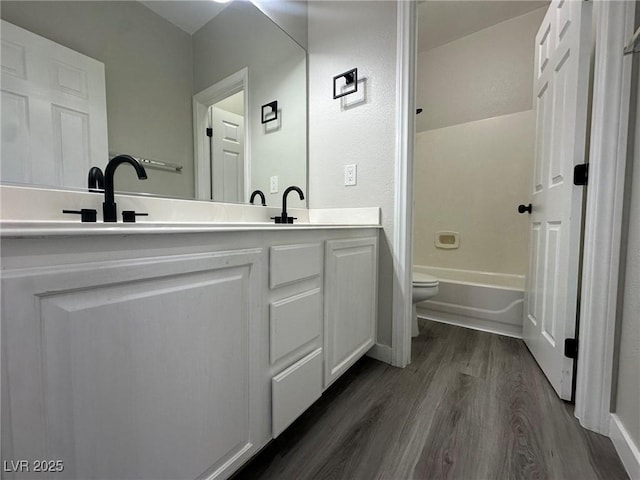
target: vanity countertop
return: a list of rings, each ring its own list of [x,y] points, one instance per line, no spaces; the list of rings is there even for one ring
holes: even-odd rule
[[[123,223],[112,224],[99,222],[95,223],[90,223],[50,221],[0,221],[0,235],[5,238],[39,237],[46,236],[69,236],[153,234],[195,233],[232,232],[263,231],[285,231],[347,229],[381,228],[380,224],[321,223],[310,223],[278,224],[262,222],[194,222],[156,223],[155,222]]]
[[[102,195],[84,192],[0,185],[0,235],[5,238],[44,236],[107,235],[190,233],[245,231],[260,231],[368,228],[378,228],[381,224],[380,207],[370,207],[315,209],[294,208],[288,209],[289,215],[298,218],[294,224],[276,224],[269,218],[280,215],[281,208],[242,204],[235,204],[127,195],[117,195],[118,223],[102,223]],[[83,208],[97,210],[97,223],[81,223],[79,217],[63,214],[62,210],[79,210]],[[125,210],[148,213],[148,216],[140,217],[136,223],[122,223],[121,212]]]

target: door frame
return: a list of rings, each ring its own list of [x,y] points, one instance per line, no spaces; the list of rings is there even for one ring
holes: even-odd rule
[[[397,30],[396,63],[397,86],[396,93],[396,139],[394,197],[394,225],[392,242],[393,270],[392,329],[391,362],[393,366],[404,368],[411,360],[412,286],[413,208],[413,159],[415,139],[415,80],[417,60],[417,9],[416,2],[402,2],[397,2]]]
[[[616,318],[617,314],[622,233],[624,191],[631,92],[632,56],[622,56],[625,44],[633,35],[635,2],[595,2],[596,26],[596,51],[595,55],[591,139],[583,254],[582,294],[579,333],[578,363],[575,400],[575,414],[582,426],[608,436],[609,430],[614,382]]]
[[[207,145],[209,141],[205,131],[208,126],[208,111],[210,107],[227,97],[244,90],[244,116],[245,122],[244,143],[244,196],[248,199],[250,184],[250,126],[249,91],[248,68],[246,67],[214,84],[193,96],[194,151],[195,195],[198,200],[211,200],[212,196],[211,187],[211,166],[209,149]]]
[[[611,400],[613,383],[615,326],[617,313],[624,181],[631,82],[631,61],[625,61],[621,54],[624,44],[633,35],[634,2],[595,2],[595,56],[592,123],[590,133],[590,174],[585,215],[585,243],[583,255],[581,306],[575,402],[575,414],[583,427],[609,436]],[[397,60],[398,94],[396,103],[398,116],[394,216],[395,231],[393,241],[394,277],[392,365],[404,367],[410,358],[411,285],[412,205],[412,156],[415,134],[408,116],[412,115],[415,104],[414,76],[417,50],[415,36],[416,10],[408,5],[415,2],[398,2]]]

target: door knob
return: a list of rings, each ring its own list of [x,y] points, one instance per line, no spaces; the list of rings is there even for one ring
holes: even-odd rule
[[[527,205],[522,204],[518,206],[518,212],[521,214],[528,212],[530,215],[532,212],[532,205],[531,203]]]

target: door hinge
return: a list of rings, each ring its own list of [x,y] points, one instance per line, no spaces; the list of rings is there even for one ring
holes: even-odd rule
[[[211,128],[207,128],[206,130],[206,134],[208,137],[212,137],[213,135],[213,129]]]
[[[578,354],[578,343],[577,339],[573,338],[566,338],[564,344],[564,355],[569,358],[576,359]]]
[[[588,184],[588,164],[587,163],[583,164],[575,165],[574,169],[573,184],[579,186],[583,186]]]

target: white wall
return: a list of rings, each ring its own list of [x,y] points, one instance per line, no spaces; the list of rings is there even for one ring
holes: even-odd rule
[[[138,2],[51,2],[3,1],[0,13],[5,20],[102,62],[105,66],[109,149],[114,152],[125,153],[184,165],[181,174],[149,168],[147,181],[140,182],[129,166],[117,170],[115,182],[116,188],[123,191],[141,191],[169,196],[193,197],[194,188],[192,118],[192,69],[191,36],[154,13]]]
[[[534,37],[546,10],[542,8],[498,24],[419,54],[417,87],[418,105],[425,109],[417,118],[418,131],[414,164],[414,265],[422,265],[520,275],[527,274],[529,217],[517,213],[517,205],[529,203],[534,159],[535,122],[532,108]],[[438,231],[454,231],[460,234],[459,249],[435,248],[435,236]]]
[[[393,270],[390,246],[393,233],[393,213],[395,162],[396,30],[396,1],[361,1],[317,2],[309,2],[309,186],[310,208],[355,207],[381,206],[383,233],[381,237],[379,272],[378,343],[391,345],[391,318]],[[354,67],[358,67],[358,76],[363,80],[359,85],[359,92],[342,100],[332,98],[332,77]],[[357,164],[357,186],[344,186],[344,167],[348,164]]]
[[[547,9],[543,8],[501,23],[441,46],[419,53],[418,62],[417,106],[425,109],[417,118],[417,132],[532,109],[534,36]]]
[[[245,92],[241,91],[222,100],[214,105],[217,108],[242,116],[244,115],[244,100]]]
[[[307,130],[305,109],[307,104],[305,79],[306,69],[306,56],[304,50],[293,42],[277,25],[265,19],[260,11],[250,5],[233,3],[193,35],[194,75],[194,92],[200,92],[245,67],[249,70],[249,88],[248,99],[249,117],[247,121],[250,129],[252,189],[259,188],[266,194],[268,206],[281,206],[282,191],[289,185],[299,185],[306,193],[307,170],[306,161],[307,147],[306,140]],[[261,106],[277,99],[280,119],[266,126],[260,123]],[[279,193],[269,194],[269,176],[279,176]],[[292,193],[287,204],[292,207],[303,207],[307,204]]]
[[[416,144],[416,162],[414,170],[414,264],[440,267],[522,275],[527,273],[529,220],[528,215],[517,214],[517,204],[528,202],[533,166],[535,117],[533,110],[526,111],[418,133]],[[459,249],[449,250],[434,247],[437,231],[455,231],[460,233]]]

